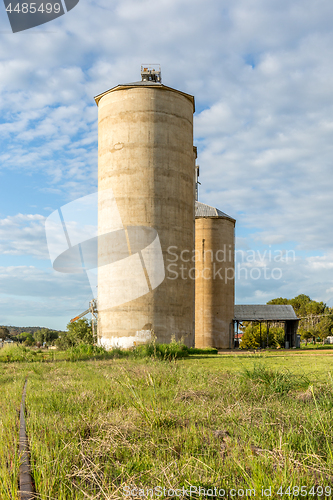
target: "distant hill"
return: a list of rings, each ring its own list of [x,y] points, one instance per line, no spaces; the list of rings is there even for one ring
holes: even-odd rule
[[[0,325],[0,327],[3,326],[9,329],[10,335],[16,336],[24,332],[33,334],[34,332],[45,328],[48,330],[56,331],[60,333],[63,331],[61,331],[55,330],[44,327],[37,326],[33,327],[22,327],[10,326]]]

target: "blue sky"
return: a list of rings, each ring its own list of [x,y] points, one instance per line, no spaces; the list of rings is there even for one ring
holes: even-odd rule
[[[280,262],[281,278],[238,279],[236,286],[236,303],[263,303],[277,296],[292,297],[302,292],[333,306],[333,238],[331,229],[333,210],[333,68],[333,4],[328,0],[311,1],[217,0],[81,0],[73,10],[48,24],[19,33],[12,34],[4,6],[0,6],[0,324],[64,328],[69,319],[85,309],[90,297],[89,284],[79,276],[62,275],[53,271],[48,256],[44,228],[45,218],[54,210],[71,201],[95,191],[97,187],[97,107],[92,97],[118,84],[138,80],[141,63],[157,62],[161,64],[163,83],[194,95],[196,100],[194,131],[200,169],[200,201],[216,206],[236,219],[237,248],[245,253],[257,252],[257,261],[245,262],[247,269],[266,267],[270,271],[278,265],[269,259],[269,251],[294,251],[293,257]]]

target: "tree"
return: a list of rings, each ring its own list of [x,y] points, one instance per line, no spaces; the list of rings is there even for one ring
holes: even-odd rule
[[[280,298],[276,298],[266,303],[269,304],[288,305],[292,305],[292,306],[297,316],[304,316],[308,314],[308,312],[309,304],[314,303],[319,304],[314,301],[311,300],[310,297],[304,294],[301,294],[292,299]]]
[[[266,303],[269,304],[281,304],[292,305],[293,308],[297,316],[302,317],[302,316],[315,315],[322,314],[328,310],[327,305],[323,302],[318,302],[313,300],[308,296],[304,294],[301,294],[291,299],[281,298],[276,298]]]
[[[21,332],[17,337],[18,341],[22,343],[27,346],[32,346],[35,344],[35,340],[33,336],[30,332]]]
[[[0,337],[3,341],[10,337],[10,333],[8,328],[4,326],[1,326],[0,329]]]
[[[289,299],[280,297],[280,298],[273,299],[267,302],[267,304],[280,305],[285,305],[289,304]]]
[[[35,345],[35,341],[32,334],[30,333],[29,332],[24,342],[24,345],[27,346],[31,346]]]
[[[50,343],[58,338],[58,332],[51,330],[47,328],[43,328],[34,332],[33,336],[34,336],[35,341],[40,343],[41,344],[45,343],[43,342]]]
[[[290,299],[289,304],[292,305],[297,316],[304,316],[308,314],[308,312],[309,304],[313,301],[311,301],[310,297],[304,294],[301,294],[292,299]]]
[[[319,322],[314,328],[315,334],[317,336],[321,339],[323,344],[324,344],[326,338],[332,333],[333,323],[333,315],[328,315],[330,316],[323,316]]]
[[[266,324],[262,324],[260,329],[260,324],[256,324],[254,325],[248,324],[245,329],[240,346],[241,349],[256,349],[260,347],[267,347],[267,328]],[[268,347],[280,347],[284,345],[284,329],[280,327],[269,327],[268,332]]]
[[[303,341],[304,339],[307,346],[308,341],[312,338],[313,338],[314,333],[313,330],[312,330],[308,328],[307,329],[302,327],[298,329],[298,333]]]
[[[249,325],[248,325],[243,333],[241,341],[239,345],[240,350],[241,349],[256,349],[260,347],[260,342],[259,335],[255,326]]]
[[[93,345],[97,340],[93,338],[91,322],[85,318],[72,323],[68,323],[67,327],[67,331],[62,334],[56,341],[57,346],[62,349],[67,349],[75,346],[81,344],[88,344]]]
[[[271,327],[270,330],[274,336],[274,342],[276,347],[284,347],[285,343],[285,331],[283,327]]]

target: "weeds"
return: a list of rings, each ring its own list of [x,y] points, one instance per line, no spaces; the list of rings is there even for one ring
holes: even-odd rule
[[[201,354],[217,354],[217,349],[202,349],[190,348],[179,342],[174,341],[166,344],[152,342],[148,344],[137,346],[131,349],[123,349],[119,347],[115,347],[110,350],[106,350],[103,346],[80,344],[63,351],[50,351],[38,349],[38,350],[15,344],[6,346],[0,350],[0,362],[25,362],[48,361],[70,361],[74,362],[82,360],[95,359],[118,359],[122,358],[139,359],[150,358],[168,361],[184,358],[190,355]]]
[[[148,424],[151,428],[166,427],[171,427],[177,424],[178,418],[170,412],[170,406],[168,403],[168,409],[166,409],[163,399],[165,400],[165,388],[160,395],[158,393],[156,385],[155,378],[151,373],[147,372],[146,375],[147,388],[151,389],[148,397],[144,395],[143,391],[134,386],[133,382],[127,374],[123,375],[125,380],[118,379],[119,385],[125,390],[124,394],[127,399],[128,403],[134,407]]]
[[[292,390],[308,387],[310,382],[308,378],[304,375],[297,375],[293,374],[288,370],[286,369],[282,371],[271,369],[262,364],[254,364],[253,369],[244,368],[241,374],[242,379],[246,381],[250,380],[256,383],[262,384],[271,391],[278,394],[286,394]]]
[[[16,343],[12,345],[7,345],[0,349],[0,362],[10,363],[13,362],[28,362],[35,361],[37,356],[36,352],[23,346],[17,345]]]

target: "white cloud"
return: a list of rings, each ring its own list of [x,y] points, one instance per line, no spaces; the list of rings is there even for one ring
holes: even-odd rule
[[[58,273],[51,268],[47,270],[42,270],[34,266],[11,266],[7,267],[0,267],[0,275],[1,289],[7,295],[15,295],[23,297],[32,297],[60,299],[63,301],[68,300],[72,301],[74,296],[79,296],[83,297],[92,295],[87,278],[82,274],[73,275]],[[79,294],[77,294],[77,287],[80,286]]]
[[[265,245],[293,246],[297,252],[312,252],[309,258],[303,255],[292,264],[285,264],[282,280],[239,281],[237,291],[245,301],[264,300],[280,295],[292,296],[302,292],[330,298],[333,199],[332,195],[333,121],[333,71],[331,63],[333,56],[332,1],[237,0],[233,2],[212,0],[160,0],[86,0],[58,20],[26,33],[0,34],[0,134],[1,138],[0,167],[17,173],[43,173],[43,182],[38,187],[40,191],[54,193],[74,199],[94,189],[97,176],[97,110],[93,96],[119,83],[138,80],[140,63],[161,62],[164,83],[195,95],[198,112],[195,118],[195,142],[198,146],[201,171],[200,199],[236,217],[240,244],[245,248],[260,248]],[[0,220],[0,252],[12,255],[29,255],[47,259],[43,220],[12,216]],[[9,30],[9,25],[2,5],[0,30]]]
[[[281,297],[291,298],[301,293],[305,293],[315,300],[322,301],[333,307],[333,294],[332,290],[333,276],[333,253],[323,256],[320,255],[308,257],[304,257],[300,255],[296,251],[294,256],[289,250],[289,258],[283,258],[279,261],[274,261],[274,252],[271,257],[268,250],[267,255],[263,258],[264,252],[260,253],[261,257],[254,261],[246,262],[246,251],[244,260],[238,259],[239,263],[236,267],[236,303],[253,303],[256,301],[263,303],[274,298]]]
[[[45,224],[45,217],[38,214],[18,214],[14,216],[8,216],[4,219],[0,219],[0,253],[6,255],[26,255],[27,257],[32,256],[41,259],[48,259],[48,252],[46,243],[44,222]]]

